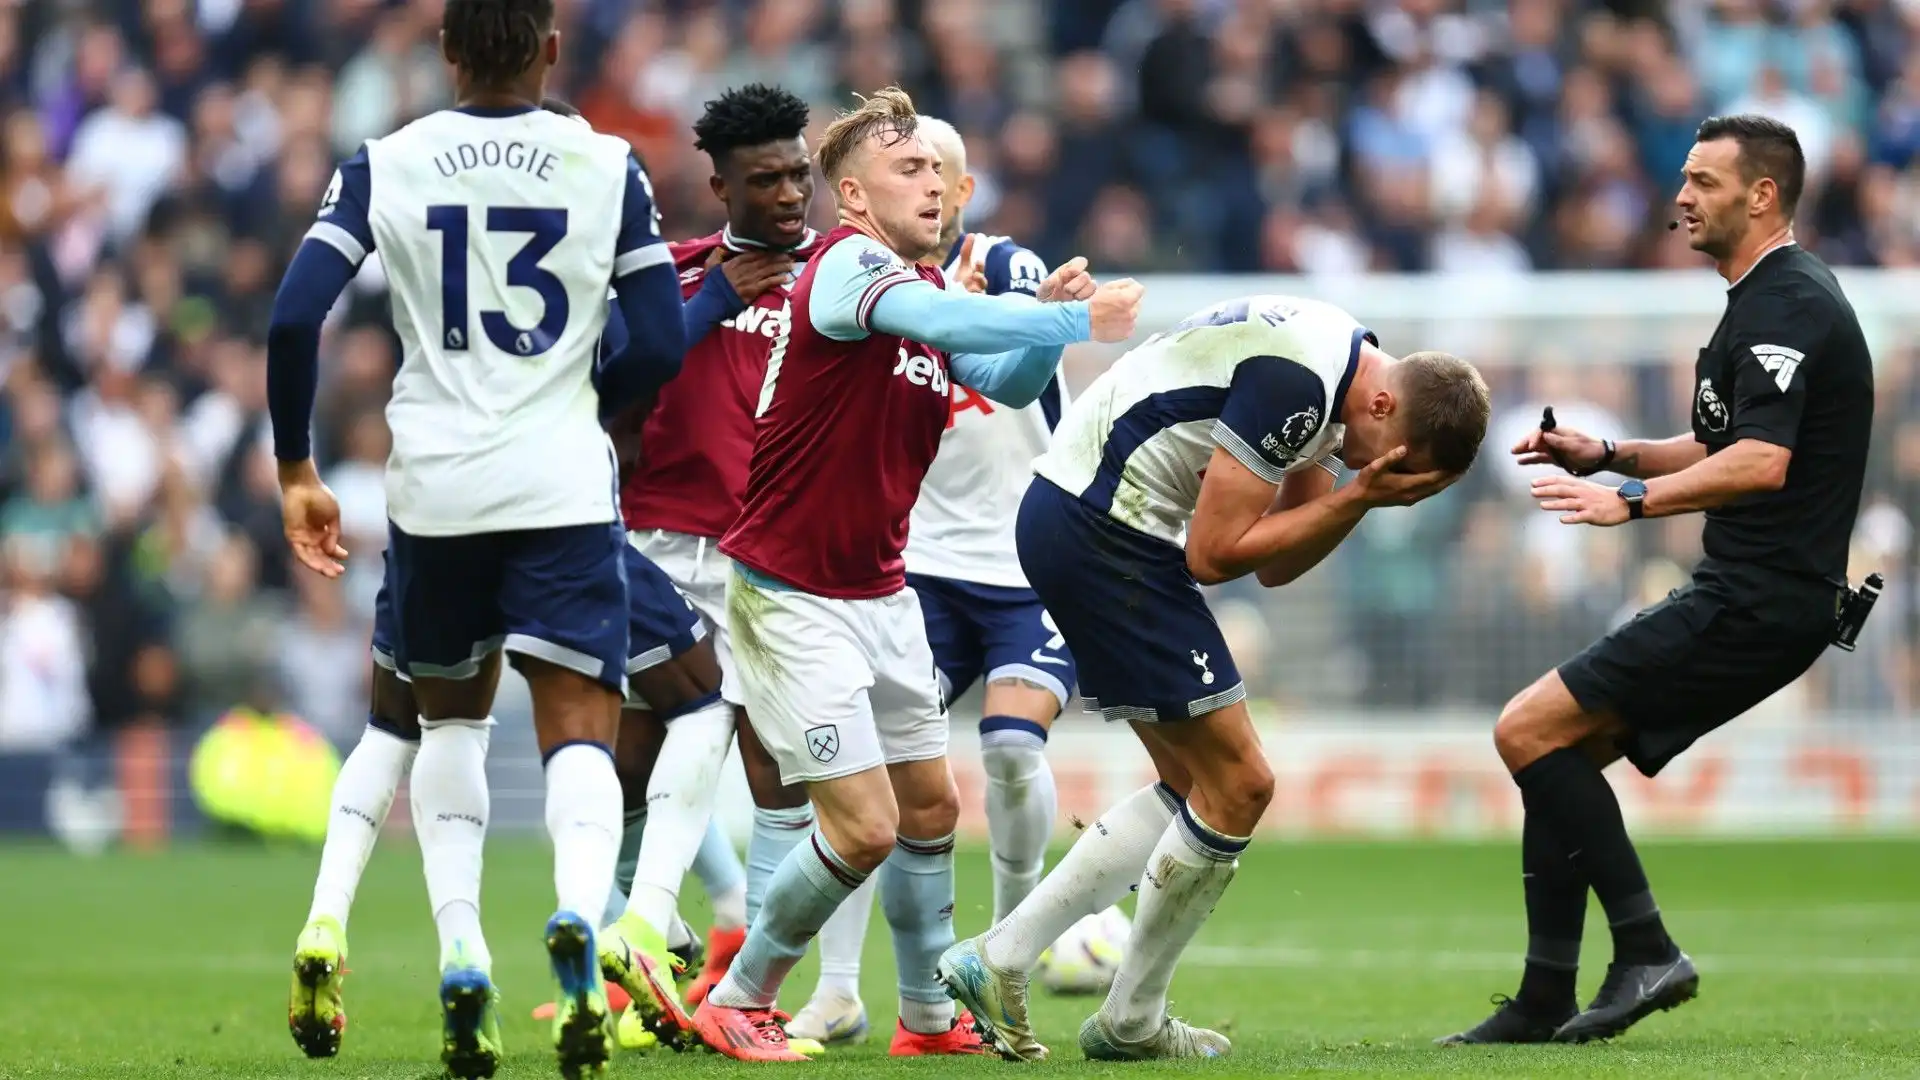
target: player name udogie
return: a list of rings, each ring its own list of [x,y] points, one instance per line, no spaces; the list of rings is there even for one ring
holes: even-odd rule
[[[504,168],[533,175],[545,181],[560,161],[559,155],[543,147],[512,141],[503,144],[494,140],[487,140],[477,144],[463,143],[444,153],[435,155],[433,161],[441,175],[450,178],[461,172],[481,168]]]

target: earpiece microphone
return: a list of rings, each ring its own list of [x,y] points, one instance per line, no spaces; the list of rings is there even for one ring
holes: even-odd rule
[[[1669,231],[1675,231],[1681,226],[1682,222],[1677,219],[1669,221],[1668,227]]]

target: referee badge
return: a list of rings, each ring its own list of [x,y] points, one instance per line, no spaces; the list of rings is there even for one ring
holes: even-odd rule
[[[1702,426],[1712,432],[1719,433],[1727,430],[1730,420],[1728,407],[1713,386],[1710,379],[1702,378],[1698,387],[1696,399],[1696,413]]]

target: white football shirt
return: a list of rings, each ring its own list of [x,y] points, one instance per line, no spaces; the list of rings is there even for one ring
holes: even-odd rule
[[[997,403],[958,383],[952,384],[949,422],[911,515],[904,563],[909,573],[1004,587],[1027,588],[1015,548],[1015,527],[1019,507],[1033,475],[1034,458],[1045,452],[1066,404],[1065,386],[1057,373],[1036,402],[1018,409]],[[976,235],[974,241],[987,281],[987,294],[1033,297],[1048,271],[1038,256],[1003,236]],[[958,270],[949,260],[948,277]]]
[[[447,536],[611,522],[617,519],[615,454],[597,418],[598,394],[591,381],[612,279],[672,260],[660,233],[648,182],[626,142],[567,117],[527,106],[515,109],[462,108],[433,113],[385,137],[371,141],[336,173],[309,236],[334,246],[356,265],[377,248],[389,283],[393,322],[404,348],[387,413],[393,441],[386,476],[388,517],[410,535]]]
[[[1378,343],[1373,334],[1341,309],[1319,301],[1266,294],[1228,301],[1192,316],[1123,355],[1067,409],[1048,452],[1035,462],[1035,473],[1125,525],[1182,548],[1212,450],[1222,447],[1257,475],[1278,485],[1287,473],[1315,465],[1340,451],[1345,426],[1337,421],[1363,342]]]

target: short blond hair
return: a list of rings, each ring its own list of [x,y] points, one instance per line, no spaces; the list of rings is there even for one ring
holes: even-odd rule
[[[868,97],[861,97],[858,106],[837,116],[825,130],[816,153],[816,160],[828,183],[836,182],[844,173],[846,164],[869,135],[882,134],[892,139],[887,145],[913,137],[917,130],[919,118],[908,92],[896,87],[888,87]]]
[[[1406,440],[1411,450],[1427,449],[1437,470],[1453,473],[1464,472],[1473,462],[1490,423],[1490,391],[1476,368],[1458,357],[1439,351],[1422,351],[1404,357],[1393,367],[1399,376],[1400,408],[1406,412]]]

